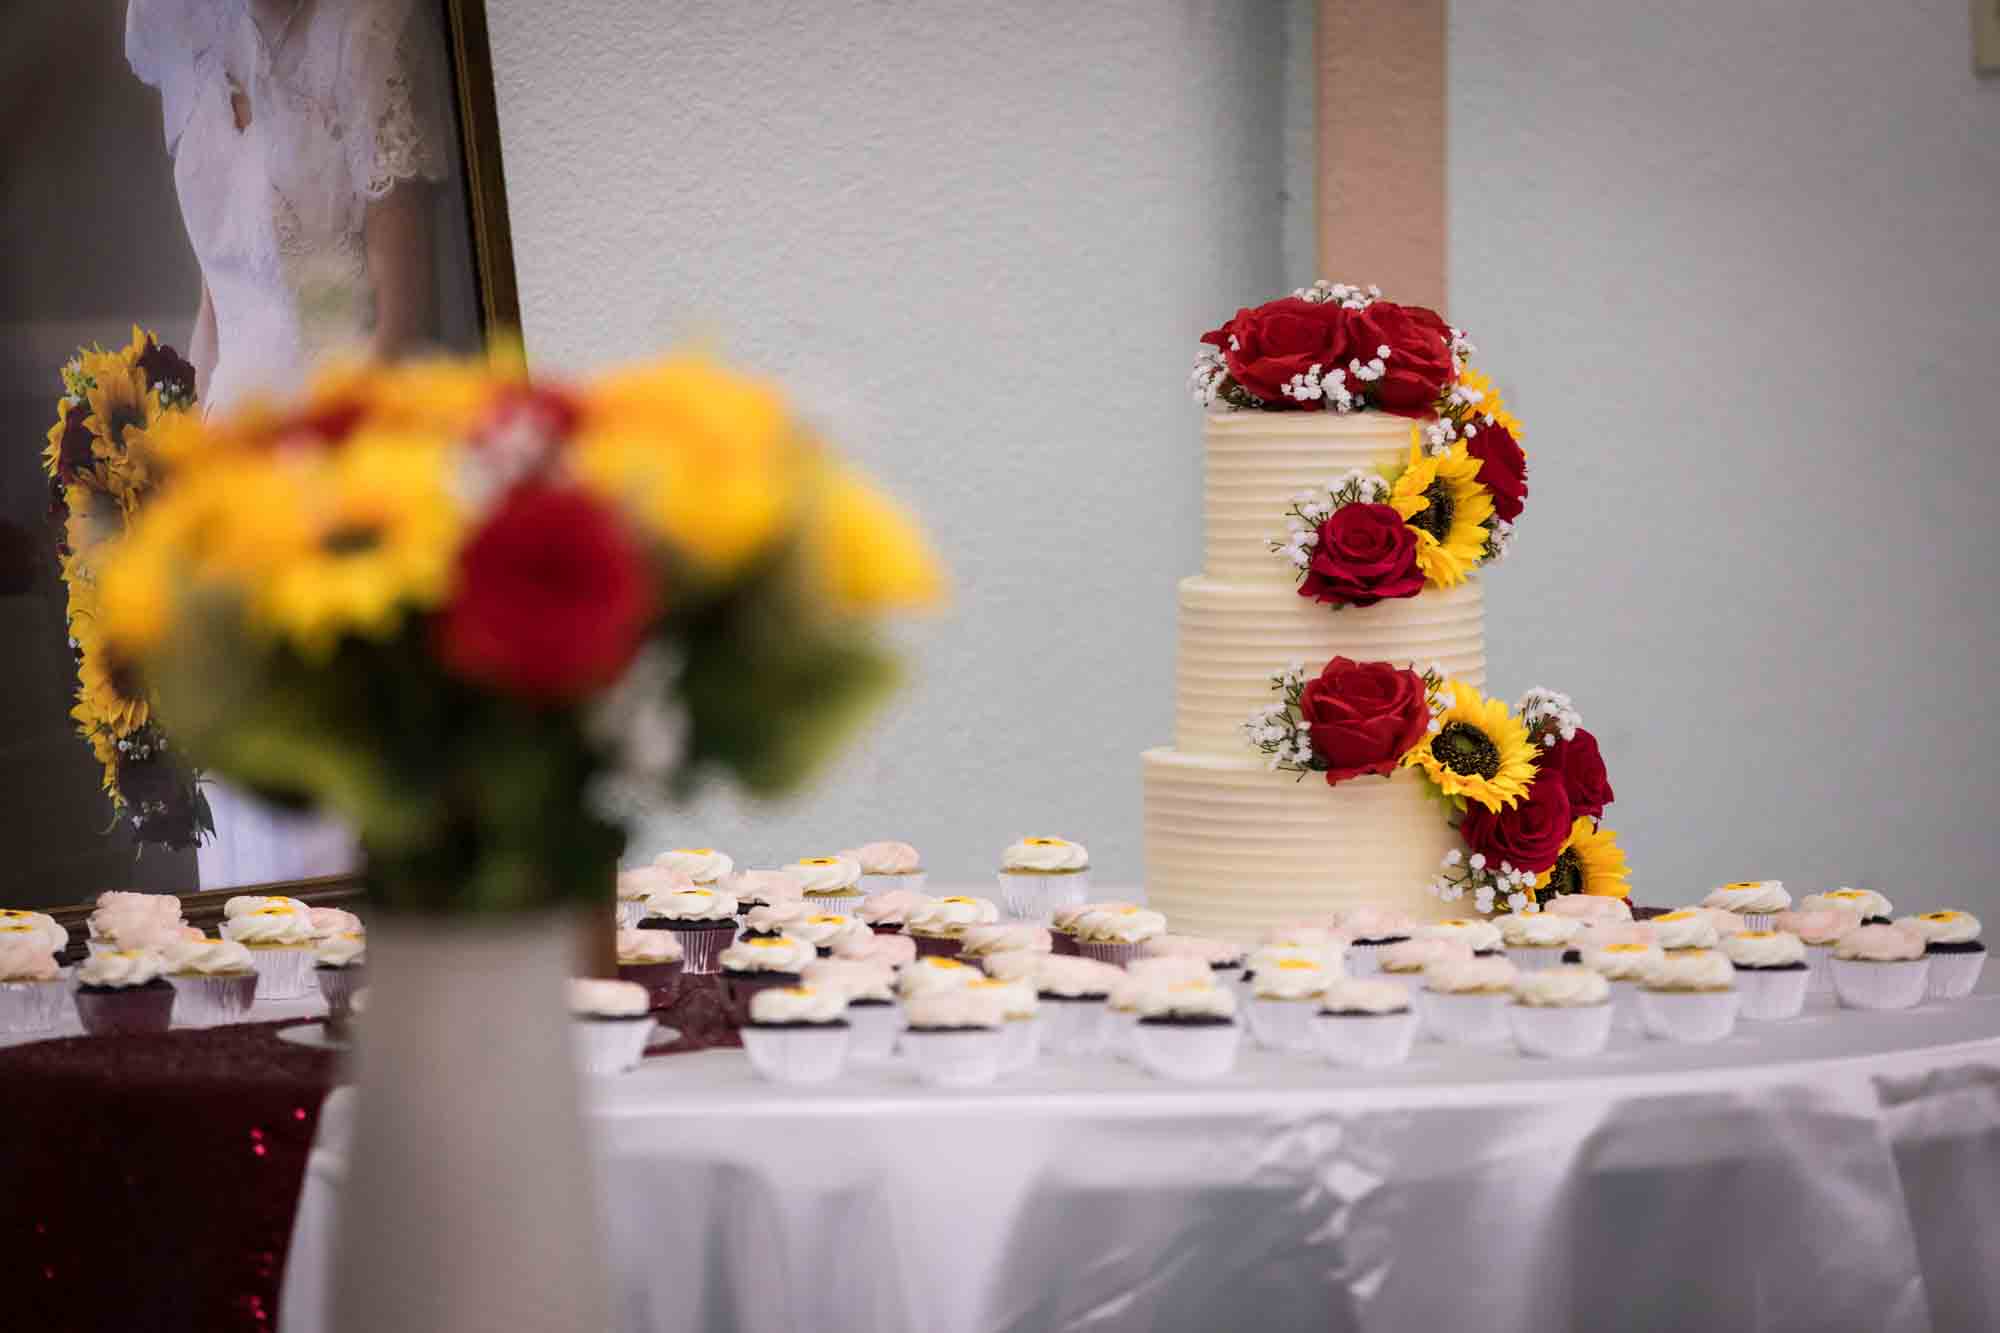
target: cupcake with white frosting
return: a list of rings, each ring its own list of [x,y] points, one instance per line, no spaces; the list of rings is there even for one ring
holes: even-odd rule
[[[953,895],[932,900],[910,912],[904,927],[905,934],[915,940],[918,956],[956,957],[962,950],[965,932],[970,926],[994,924],[998,918],[997,908],[991,900],[965,895]]]
[[[355,929],[319,939],[315,946],[314,977],[327,1004],[329,1027],[337,1031],[345,1027],[350,1015],[352,996],[366,985],[366,935]]]
[[[859,935],[872,936],[872,931],[857,918],[843,914],[823,911],[813,911],[789,928],[791,933],[813,944],[821,958],[832,958],[835,944],[841,939]]]
[[[36,926],[16,920],[13,925],[0,927],[0,931],[19,933],[0,933],[0,1035],[46,1031],[55,1025],[62,1013],[66,997],[65,983],[52,951],[47,947],[50,937]]]
[[[901,1012],[896,1002],[894,969],[886,964],[834,957],[805,964],[802,977],[807,986],[838,991],[846,1001],[846,1019],[851,1027],[847,1058],[858,1063],[878,1063],[891,1058],[902,1023]]]
[[[1144,942],[1141,953],[1145,957],[1192,957],[1207,963],[1215,980],[1220,984],[1232,984],[1242,971],[1246,954],[1242,946],[1231,941],[1208,937],[1167,933]]]
[[[928,878],[920,854],[912,844],[899,841],[875,841],[844,851],[842,855],[854,860],[861,869],[860,888],[869,895],[896,890],[922,893]]]
[[[1741,997],[1739,1016],[1752,1021],[1780,1021],[1797,1018],[1802,1011],[1810,982],[1810,970],[1805,960],[1805,946],[1797,936],[1788,933],[1763,930],[1745,930],[1723,938],[1719,947],[1735,968],[1735,985]]]
[[[1841,887],[1807,895],[1798,905],[1803,909],[1811,910],[1837,908],[1858,912],[1864,925],[1889,925],[1894,912],[1893,904],[1886,896],[1873,889],[1849,887]]]
[[[935,900],[915,889],[887,889],[869,893],[857,910],[859,916],[875,933],[887,935],[901,934],[911,914],[925,908]]]
[[[1685,908],[1665,913],[1651,918],[1644,924],[1649,927],[1662,950],[1668,953],[1714,950],[1720,938],[1714,919],[1705,911],[1697,908]]]
[[[1609,983],[1598,971],[1582,965],[1559,965],[1520,972],[1511,985],[1514,1003],[1506,1012],[1516,1046],[1525,1055],[1546,1058],[1581,1058],[1601,1053],[1608,1042],[1614,1016]]]
[[[979,969],[959,959],[933,955],[919,956],[898,972],[898,988],[900,996],[905,999],[928,991],[959,989],[969,985],[984,975]]]
[[[587,1075],[611,1075],[637,1068],[653,1030],[649,995],[644,987],[628,981],[592,978],[572,978],[567,993],[571,1021],[572,1056],[580,1072]]]
[[[1143,907],[1127,905],[1122,907],[1086,912],[1072,922],[1071,933],[1079,955],[1093,960],[1122,966],[1140,957],[1145,943],[1165,933],[1166,919],[1163,914]]]
[[[154,950],[104,950],[90,956],[76,969],[73,1000],[84,1031],[91,1035],[121,1035],[164,1032],[170,1027],[176,993],[174,987],[164,978],[162,956]]]
[[[961,958],[984,965],[984,961],[996,955],[1011,953],[1052,954],[1052,936],[1046,927],[1026,922],[997,922],[967,927],[962,938]]]
[[[802,980],[803,967],[818,957],[816,947],[802,937],[787,934],[775,936],[755,936],[742,939],[723,950],[718,960],[723,989],[732,1015],[739,1024],[748,1021],[753,998],[758,991],[771,988],[797,986]]]
[[[1002,853],[999,877],[1002,900],[1011,916],[1021,919],[1047,923],[1057,908],[1087,901],[1090,881],[1088,851],[1083,844],[1058,837],[1024,837],[1006,847]]]
[[[1070,903],[1052,908],[1048,918],[1052,941],[1052,952],[1058,955],[1078,955],[1074,932],[1076,925],[1085,915],[1095,911],[1121,910],[1138,905],[1118,900],[1102,900],[1091,902]]]
[[[1213,975],[1200,960],[1184,957],[1137,958],[1124,968],[1125,979],[1112,987],[1106,1003],[1102,1033],[1106,1052],[1116,1058],[1134,1060],[1138,1059],[1134,1036],[1140,1015],[1139,1001],[1147,990],[1181,984],[1214,983]],[[1115,966],[1090,959],[1079,959],[1100,966]]]
[[[1469,960],[1476,955],[1468,939],[1461,935],[1431,937],[1420,935],[1415,938],[1387,947],[1378,954],[1379,976],[1406,984],[1419,984],[1426,968],[1436,963]]]
[[[833,987],[800,984],[756,991],[739,1034],[753,1069],[763,1078],[782,1083],[820,1083],[837,1077],[847,1060],[852,1030],[847,1016],[848,1002],[846,991]]]
[[[1631,922],[1633,918],[1629,903],[1623,898],[1583,893],[1558,894],[1542,905],[1542,912],[1553,915],[1571,917],[1587,924],[1611,924]]]
[[[252,954],[243,944],[231,940],[202,938],[172,940],[160,951],[165,976],[177,993],[175,1012],[181,1026],[201,1027],[241,1021],[249,1014],[258,990],[258,974]]]
[[[1106,1015],[1112,991],[1127,980],[1126,973],[1114,966],[1079,957],[1049,954],[1039,957],[1032,978],[1043,1017],[1044,1043],[1056,1054],[1094,1056],[1104,1049]]]
[[[1001,1073],[1013,1073],[1031,1067],[1039,1056],[1043,1032],[1037,995],[1034,986],[1025,981],[1004,979],[987,976],[972,983],[971,989],[991,991],[1001,997],[1003,1010],[1002,1042],[999,1060]]]
[[[1414,1003],[1425,1030],[1438,1040],[1446,1043],[1497,1046],[1508,1043],[1510,1032],[1506,1010],[1511,1001],[1511,987],[1519,971],[1508,959],[1475,958],[1437,963],[1425,968],[1422,988],[1415,992]]]
[[[1239,1008],[1247,1008],[1255,993],[1257,977],[1262,972],[1287,961],[1305,961],[1324,970],[1332,980],[1348,976],[1343,945],[1329,936],[1300,931],[1280,930],[1265,933],[1266,942],[1246,956],[1241,971],[1231,980],[1238,997]],[[1292,941],[1285,943],[1268,942],[1275,940]]]
[[[836,940],[833,946],[833,958],[873,962],[895,969],[914,961],[916,954],[915,941],[901,934],[888,935],[869,932],[846,936]]]
[[[664,870],[684,874],[696,886],[719,889],[735,869],[733,858],[719,850],[704,848],[674,848],[655,857],[654,865]]]
[[[656,865],[622,869],[617,872],[616,885],[619,925],[628,927],[637,926],[647,914],[646,903],[653,895],[673,892],[693,887],[693,879],[683,871]]]
[[[1206,977],[1197,980],[1143,985],[1134,1002],[1139,1018],[1131,1036],[1139,1064],[1159,1077],[1186,1081],[1207,1081],[1227,1075],[1235,1065],[1241,1031],[1234,1016],[1237,1008],[1233,990]]]
[[[718,972],[720,955],[734,941],[738,926],[736,901],[729,893],[710,887],[692,886],[670,890],[647,899],[640,929],[671,931],[682,946],[685,972],[689,975],[708,975]]]
[[[1778,880],[1761,881],[1738,881],[1723,885],[1711,891],[1703,901],[1702,906],[1727,911],[1741,918],[1743,929],[1755,931],[1771,931],[1777,913],[1787,910],[1791,905],[1791,895]]]
[[[50,954],[59,957],[69,946],[69,933],[67,928],[46,913],[28,909],[0,909],[0,943],[22,936],[42,941]]]
[[[739,914],[742,926],[741,934],[746,937],[799,933],[798,926],[818,911],[799,898],[756,905]]]
[[[867,895],[860,887],[861,867],[852,857],[844,855],[803,858],[785,867],[785,871],[800,880],[803,900],[817,911],[856,916]]]
[[[1582,933],[1583,922],[1570,917],[1537,912],[1505,914],[1497,919],[1508,960],[1522,971],[1561,966],[1564,954]]]
[[[1373,904],[1360,904],[1335,911],[1331,923],[1333,931],[1344,947],[1345,974],[1356,977],[1372,976],[1379,972],[1379,954],[1383,949],[1412,937],[1416,925],[1405,913]]]
[[[1316,1048],[1331,1064],[1348,1068],[1379,1069],[1403,1063],[1407,1059],[1420,1023],[1410,1003],[1408,988],[1401,982],[1384,976],[1362,979],[1340,979],[1330,982],[1320,1001],[1320,1013],[1313,1026]],[[1464,948],[1463,942],[1441,941],[1457,948]]]
[[[1863,925],[1841,937],[1836,944],[1830,968],[1835,991],[1843,1007],[1876,1010],[1912,1008],[1925,998],[1928,988],[1930,962],[1926,954],[1926,939],[1919,932],[1892,925]]]
[[[1579,950],[1580,964],[1602,975],[1609,984],[1614,1028],[1642,1031],[1644,1027],[1637,995],[1651,970],[1665,955],[1656,943],[1644,938],[1594,938],[1599,932],[1588,932]]]
[[[674,1001],[685,966],[685,953],[678,937],[671,932],[656,930],[622,929],[615,936],[615,950],[618,979],[640,985],[648,992],[651,1010],[665,1010]]]
[[[957,987],[928,989],[906,994],[903,1003],[905,1025],[900,1044],[919,1081],[932,1086],[965,1087],[989,1084],[999,1075],[1005,1038],[1007,999],[994,989],[975,989],[969,984]]]
[[[761,906],[802,905],[804,884],[800,877],[788,870],[738,870],[726,877],[718,886],[737,901],[739,915]]]
[[[229,899],[221,927],[222,936],[243,945],[251,954],[259,978],[256,994],[257,1000],[290,1000],[304,997],[313,987],[312,971],[315,961],[315,946],[308,909],[303,903],[283,898],[238,898]],[[241,912],[229,910],[237,904],[246,904]]]
[[[95,908],[87,920],[89,952],[160,949],[173,940],[200,936],[200,932],[187,925],[182,916],[180,899],[172,895],[117,891],[107,891],[98,897]],[[263,899],[232,898],[229,903],[263,902]]]
[[[1473,956],[1504,956],[1504,941],[1500,928],[1491,920],[1476,918],[1454,918],[1415,926],[1412,940],[1444,940],[1462,943]]]
[[[1259,1045],[1270,1050],[1298,1053],[1309,1053],[1313,1047],[1313,1020],[1317,1017],[1320,999],[1334,977],[1321,963],[1307,958],[1286,958],[1257,970],[1247,1011],[1251,1033]]]
[[[1808,908],[1803,906],[1797,909],[1779,913],[1774,919],[1774,929],[1797,936],[1801,940],[1809,973],[1808,991],[1829,993],[1833,990],[1830,967],[1833,950],[1840,937],[1859,927],[1861,919],[1860,911],[1850,907],[1822,907]]]
[[[1726,955],[1711,949],[1685,949],[1667,952],[1648,970],[1640,992],[1640,1008],[1646,1031],[1653,1036],[1682,1043],[1706,1043],[1720,1040],[1732,1034],[1740,1004],[1733,966]]]
[[[1922,936],[1925,942],[1925,955],[1929,963],[1928,987],[1930,998],[1959,999],[1971,994],[1983,967],[1986,949],[1980,940],[1981,924],[1971,913],[1955,910],[1943,910],[1902,918],[1894,924]]]

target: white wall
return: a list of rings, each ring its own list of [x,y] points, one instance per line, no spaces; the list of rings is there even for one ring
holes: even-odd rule
[[[489,7],[510,204],[530,356],[543,365],[586,366],[695,335],[787,381],[830,422],[837,440],[917,506],[951,559],[958,588],[954,612],[912,634],[915,686],[812,800],[776,812],[717,801],[639,838],[633,853],[711,839],[751,864],[769,864],[882,836],[915,840],[938,875],[961,879],[989,872],[1002,845],[1025,832],[1054,832],[1088,841],[1102,880],[1137,882],[1139,867],[1138,751],[1170,739],[1175,581],[1198,566],[1199,417],[1182,390],[1197,334],[1248,298],[1280,289],[1284,29],[1230,4],[689,4],[607,0],[568,8],[557,24],[537,5]]]
[[[2000,461],[2000,81],[1973,79],[1964,0],[1578,5],[1569,0],[1459,0],[1450,20],[1452,317],[1473,330],[1528,421],[1533,491],[1514,558],[1488,579],[1493,679],[1511,694],[1540,681],[1570,690],[1604,741],[1619,796],[1612,821],[1632,850],[1641,894],[1663,902],[1738,876],[1869,884],[1912,907],[1970,904],[2000,918],[2000,841],[1992,808],[2000,717],[1991,700]]]

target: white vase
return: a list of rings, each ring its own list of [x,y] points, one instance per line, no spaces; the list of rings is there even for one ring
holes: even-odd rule
[[[610,1328],[608,1292],[591,1166],[570,1054],[565,991],[580,931],[575,914],[552,913],[489,919],[370,918],[368,1008],[359,1021],[356,1115],[333,1265],[333,1328],[386,1333],[569,1333]]]

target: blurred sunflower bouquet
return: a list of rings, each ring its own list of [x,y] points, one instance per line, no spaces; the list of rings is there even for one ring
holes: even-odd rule
[[[195,399],[194,368],[171,347],[135,325],[124,349],[82,348],[61,368],[63,391],[42,459],[51,486],[51,513],[61,526],[56,552],[66,591],[69,641],[79,676],[70,715],[102,767],[102,788],[137,843],[185,849],[214,831],[197,771],[180,762],[145,693],[113,668],[99,607],[99,572],[104,556],[126,531],[153,490],[158,471],[157,437],[173,420],[191,415]]]
[[[688,795],[706,773],[727,773],[755,794],[778,794],[801,782],[892,682],[895,664],[877,639],[880,616],[937,602],[943,574],[910,518],[815,439],[770,387],[694,357],[677,357],[574,384],[530,381],[507,366],[450,362],[331,369],[297,402],[251,406],[220,421],[179,421],[157,441],[167,484],[104,565],[102,626],[112,659],[149,683],[183,741],[210,768],[267,796],[334,810],[359,830],[386,906],[443,911],[511,910],[571,898],[601,900],[631,817]]]

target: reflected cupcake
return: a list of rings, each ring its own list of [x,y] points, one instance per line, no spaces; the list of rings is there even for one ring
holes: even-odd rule
[[[73,1000],[84,1032],[91,1035],[125,1035],[165,1032],[171,1024],[176,990],[162,975],[163,962],[159,953],[149,950],[104,950],[89,957],[77,969]]]
[[[174,940],[162,952],[165,975],[177,994],[175,1013],[182,1026],[203,1027],[244,1021],[250,1013],[258,991],[259,976],[252,953],[242,944],[229,939]]]
[[[860,887],[868,896],[897,890],[923,892],[927,879],[920,854],[912,844],[896,841],[875,841],[842,852],[843,856],[852,859],[859,865],[861,873]]]
[[[1903,918],[1895,924],[1920,936],[1925,942],[1925,956],[1929,963],[1928,984],[1930,997],[1940,999],[1962,999],[1974,989],[1983,967],[1985,948],[1980,940],[1981,922],[1969,912],[1944,910]]]
[[[13,1034],[45,1031],[55,1026],[62,1013],[66,999],[66,988],[53,954],[48,947],[50,935],[31,923],[16,922],[0,929],[0,941],[0,1033]]]
[[[256,994],[257,1000],[289,1000],[305,997],[313,987],[314,944],[308,908],[294,900],[274,898],[231,898],[226,906],[221,935],[244,946],[251,954],[259,978]],[[241,911],[230,911],[231,905],[247,903]]]
[[[866,896],[859,886],[861,871],[859,863],[849,856],[806,857],[785,867],[786,872],[800,880],[804,900],[817,911],[856,916]]]
[[[1084,844],[1057,837],[1023,837],[1003,850],[998,877],[1003,901],[1011,917],[1038,922],[1048,922],[1056,909],[1086,901],[1089,895],[1089,854]]]

